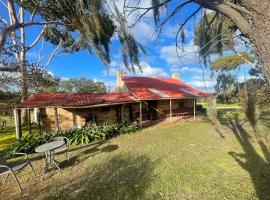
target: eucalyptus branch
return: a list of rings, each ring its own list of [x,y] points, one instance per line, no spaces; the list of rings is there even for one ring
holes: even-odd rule
[[[0,53],[1,51],[2,50],[4,46],[8,35],[16,30],[20,28],[25,28],[30,26],[39,25],[45,25],[52,24],[65,25],[64,23],[57,21],[50,21],[46,22],[32,22],[21,24],[22,23],[14,24],[13,24],[7,27],[4,27],[0,33]]]
[[[27,47],[28,50],[32,48],[36,45],[43,35],[44,31],[45,31],[46,25],[45,25],[38,36],[37,37],[33,42],[31,45],[29,45],[28,49]]]
[[[18,19],[17,17],[15,8],[13,0],[8,0],[8,9],[10,20],[11,23],[15,25],[19,24]]]
[[[1,16],[0,15],[0,20],[6,25],[8,25],[8,22]]]
[[[8,11],[8,6],[1,0],[0,1],[7,9]]]
[[[38,60],[38,66],[41,62],[42,58],[42,54],[44,43],[44,39],[42,39],[41,46],[39,51]]]
[[[237,5],[233,3],[222,0],[215,0],[218,2],[229,6],[235,9],[236,10],[237,10],[252,17],[253,15],[251,12],[245,9],[240,6]]]
[[[211,27],[211,26],[215,20],[216,18],[219,14],[217,11],[214,16],[211,20],[209,24],[208,25],[207,30],[206,28],[206,32],[210,32],[209,31]]]
[[[58,45],[51,54],[45,66],[44,67],[44,68],[48,67],[48,66],[50,63],[52,59],[56,54],[57,51],[60,47],[62,43],[62,39],[61,37],[59,44]]]
[[[185,6],[189,4],[190,3],[192,3],[192,0],[190,0],[188,1],[183,3],[178,6],[171,12],[169,16],[160,23],[157,28],[159,31],[157,38],[159,38],[159,36],[161,33],[164,26],[166,22],[170,19]]]
[[[161,7],[165,5],[171,1],[173,0],[166,0],[161,3],[155,6],[145,7],[131,6],[126,6],[126,8],[131,9],[135,9],[132,11],[141,10],[150,10]]]
[[[30,19],[29,21],[32,22],[34,21],[34,18],[37,10],[37,6],[36,6],[31,14]]]
[[[254,63],[251,62],[238,52],[235,50],[233,50],[237,56],[241,58],[248,64],[249,64],[249,65],[252,69],[259,70],[260,70],[260,69],[256,67]]]
[[[18,72],[19,68],[18,66],[11,66],[10,64],[4,63],[5,64],[1,63],[0,64],[0,72]]]
[[[189,17],[187,17],[183,24],[182,23],[178,30],[175,38],[176,48],[177,56],[179,55],[178,52],[179,45],[178,44],[178,37],[180,32],[184,27],[188,21],[198,13],[202,8],[202,6],[201,6],[193,12]]]

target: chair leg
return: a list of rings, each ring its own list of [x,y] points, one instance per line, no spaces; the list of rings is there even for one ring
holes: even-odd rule
[[[70,157],[70,153],[67,149],[66,152],[66,156],[69,163]]]
[[[33,167],[30,161],[29,164],[31,168],[35,175],[37,175],[36,172]]]
[[[21,192],[22,190],[22,188],[16,176],[12,170],[11,174],[12,172],[13,177],[17,184]]]

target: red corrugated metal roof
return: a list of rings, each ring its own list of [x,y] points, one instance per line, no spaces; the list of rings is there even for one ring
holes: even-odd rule
[[[102,93],[53,93],[43,93],[41,94],[37,94],[25,101],[17,105],[18,108],[23,108],[46,107],[75,107],[88,106],[100,104],[126,103],[130,102],[134,102],[136,100],[128,93],[110,93],[106,94]]]
[[[126,76],[122,78],[124,82],[131,94],[133,94],[136,98],[141,99],[153,99],[176,98],[192,98],[200,96],[207,96],[207,94],[194,88],[179,80],[168,78],[163,78],[141,77],[130,77]],[[157,94],[160,93],[161,95]],[[157,91],[159,92],[154,92]]]
[[[95,105],[102,104],[106,104],[123,103],[136,102],[136,99],[164,99],[171,98],[175,99],[188,98],[192,98],[202,96],[207,96],[207,94],[195,89],[192,87],[179,80],[167,78],[136,77],[130,77],[124,76],[123,80],[129,91],[124,93],[57,93],[49,94],[45,93],[41,94],[37,94],[25,101],[17,105],[18,108],[48,107],[79,107]]]

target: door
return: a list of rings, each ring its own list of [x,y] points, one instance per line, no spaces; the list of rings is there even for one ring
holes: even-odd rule
[[[152,101],[148,101],[148,114],[147,116],[148,120],[156,120],[157,118],[157,101],[155,100],[150,100]]]

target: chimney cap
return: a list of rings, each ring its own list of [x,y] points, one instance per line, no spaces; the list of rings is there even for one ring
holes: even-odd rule
[[[180,80],[180,76],[179,73],[175,72],[173,73],[172,74],[172,79],[179,80]]]

